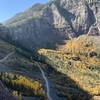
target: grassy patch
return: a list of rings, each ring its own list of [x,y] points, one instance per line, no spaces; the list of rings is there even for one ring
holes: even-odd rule
[[[13,94],[25,96],[34,96],[32,97],[36,96],[43,97],[45,96],[44,88],[43,90],[43,85],[38,81],[32,80],[27,77],[22,76],[17,74],[10,73],[4,72],[6,73],[0,73],[0,79],[10,90],[10,92],[11,90]]]

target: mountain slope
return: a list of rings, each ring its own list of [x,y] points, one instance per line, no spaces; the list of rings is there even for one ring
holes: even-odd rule
[[[49,84],[50,94],[53,99],[54,100],[66,100],[66,99],[70,100],[74,99],[81,100],[91,100],[88,98],[92,98],[92,96],[86,91],[82,88],[79,85],[79,84],[68,76],[57,71],[52,67],[56,67],[54,66],[49,66],[48,63],[41,62],[41,64],[39,59],[37,59],[37,55],[34,54],[33,56],[26,52],[8,43],[1,40],[0,41],[0,79],[3,83],[6,88],[10,91],[10,93],[19,98],[19,99],[22,98],[26,100],[28,99],[31,100],[39,100],[44,99],[42,100],[47,100],[46,94],[46,90],[45,83],[42,76],[38,66],[40,66],[44,72],[46,77],[48,80]],[[51,56],[51,60],[52,58],[52,56],[58,55],[58,52],[54,51],[53,55]],[[47,54],[52,53],[50,50]],[[32,58],[32,57],[36,59],[34,61]],[[4,90],[1,90],[1,94],[3,91]],[[46,59],[47,61],[49,60],[47,59]],[[30,90],[33,89],[32,91]],[[5,95],[4,92],[3,94]],[[2,98],[2,93],[1,96]],[[45,54],[44,52],[43,54]],[[30,59],[31,57],[31,61]],[[13,100],[13,97],[12,98]]]
[[[55,100],[90,100],[93,98],[99,98],[100,94],[100,35],[100,0],[60,0],[51,0],[46,4],[37,4],[33,6],[27,10],[23,12],[18,14],[3,24],[0,24],[0,79],[10,91],[14,95],[18,97],[22,96],[22,98],[36,100],[47,100],[49,94],[51,99],[52,98]],[[51,48],[58,48],[55,50],[51,50]],[[90,36],[94,34],[96,36]]]
[[[53,0],[48,3],[44,5],[39,4],[35,5],[29,9],[17,15],[11,19],[6,22],[8,23],[4,25],[10,30],[7,32],[7,36],[10,36],[11,40],[12,41],[16,42],[16,43],[21,45],[21,46],[26,48],[32,51],[33,50],[37,48],[56,48],[59,44],[63,44],[66,39],[71,39],[71,38],[79,36],[83,34],[96,35],[100,35],[100,1],[98,0],[96,2],[94,1],[89,2],[82,0],[72,1],[74,0]]]
[[[40,4],[38,3],[34,5],[30,8],[23,12],[21,12],[15,15],[15,16],[8,20],[3,23],[7,25],[8,25],[18,22],[22,20],[27,20],[27,19],[39,17],[41,14],[42,9],[46,6],[44,4]]]
[[[90,94],[93,96],[98,96],[99,99],[100,91],[100,58],[100,37],[88,36],[82,36],[77,38],[76,38],[67,42],[67,44],[58,51],[45,49],[41,49],[38,51],[39,55],[39,59],[41,59],[41,61],[46,63],[48,64],[60,72],[61,72],[68,76],[76,82],[79,86],[85,90]],[[90,99],[83,99],[86,100],[92,100]]]

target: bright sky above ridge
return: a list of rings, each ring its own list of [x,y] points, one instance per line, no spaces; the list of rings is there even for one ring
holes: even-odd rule
[[[0,22],[2,22],[8,19],[13,16],[17,13],[21,12],[30,7],[34,4],[37,3],[45,3],[49,0],[0,0]]]

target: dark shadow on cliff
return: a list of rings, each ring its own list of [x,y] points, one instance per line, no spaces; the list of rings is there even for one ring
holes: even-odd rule
[[[17,47],[17,48],[20,48],[24,50],[32,53],[34,50],[41,49],[41,48],[45,48],[45,49],[57,49],[59,45],[60,46],[60,45],[65,45],[66,43],[65,41],[66,41],[66,38],[64,38],[62,37],[62,38],[59,37],[59,39],[57,41],[53,41],[51,40],[51,42],[46,42],[42,44],[41,42],[41,45],[38,45],[34,43],[32,44],[32,47],[34,47],[34,48],[29,48],[29,46],[27,44],[22,44],[20,41],[16,41],[11,38],[11,36],[9,34],[6,34],[4,33],[4,34],[3,33],[0,35],[0,39],[11,44]],[[3,34],[3,35],[2,35]],[[38,41],[38,40],[37,40]]]

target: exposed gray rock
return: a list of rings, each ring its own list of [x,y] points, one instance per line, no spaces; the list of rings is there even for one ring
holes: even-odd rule
[[[30,50],[34,50],[36,48],[53,48],[60,44],[64,43],[64,40],[79,36],[80,35],[84,34],[95,35],[100,35],[100,0],[77,0],[51,0],[50,2],[44,5],[38,4],[32,7],[26,11],[22,13],[19,14],[6,22],[5,26],[7,27],[9,31],[5,33],[9,33],[6,35],[9,36],[14,43],[19,44],[24,47]],[[30,16],[31,14],[31,18]]]

